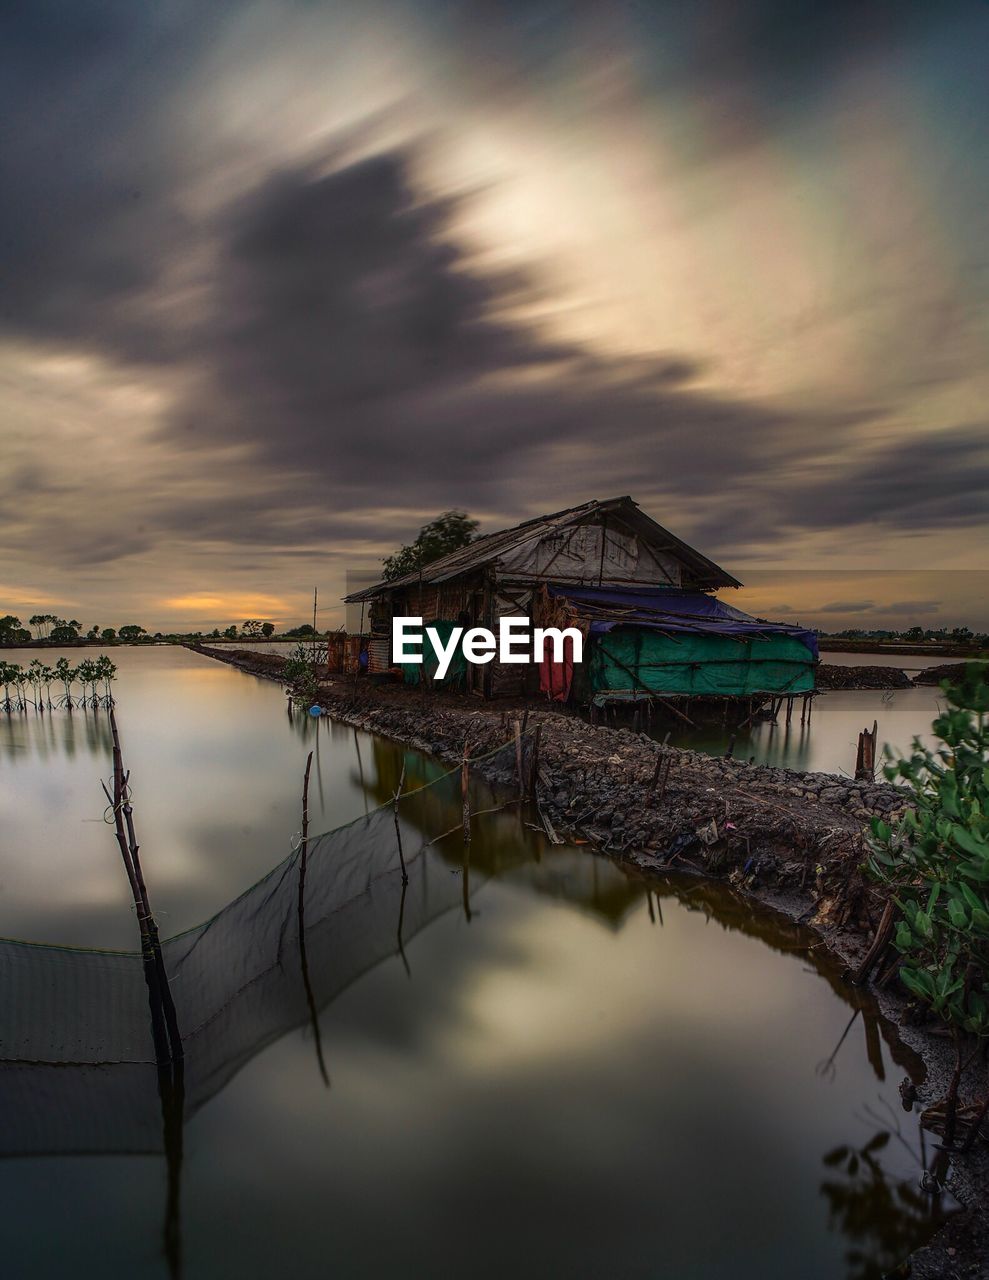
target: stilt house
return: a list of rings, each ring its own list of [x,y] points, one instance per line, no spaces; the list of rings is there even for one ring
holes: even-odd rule
[[[393,616],[420,616],[441,633],[455,625],[497,627],[500,617],[526,615],[535,626],[579,626],[585,638],[583,664],[545,660],[540,666],[458,663],[443,683],[487,696],[535,694],[592,705],[621,700],[663,700],[788,695],[813,691],[817,646],[813,633],[792,625],[757,620],[717,598],[714,590],[741,586],[736,578],[646,515],[629,496],[593,501],[484,536],[414,572],[346,597],[366,611],[371,635],[369,669],[372,674],[393,668],[391,629]],[[428,649],[425,664],[406,666],[405,677],[413,683],[431,672]]]

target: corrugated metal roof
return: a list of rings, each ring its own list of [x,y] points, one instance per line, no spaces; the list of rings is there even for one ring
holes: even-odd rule
[[[480,537],[463,547],[424,566],[421,574],[417,571],[389,581],[383,581],[363,591],[344,597],[347,603],[365,601],[386,592],[420,583],[434,585],[484,567],[506,553],[530,541],[537,540],[560,528],[580,523],[595,515],[616,512],[623,521],[655,548],[671,552],[695,574],[695,585],[717,587],[742,585],[735,578],[646,515],[628,495],[603,501],[595,500],[551,514],[536,517],[511,528]]]

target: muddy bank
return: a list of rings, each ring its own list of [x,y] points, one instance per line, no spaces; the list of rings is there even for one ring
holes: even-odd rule
[[[935,667],[929,668],[917,674],[913,683],[917,685],[939,685],[942,680],[946,679],[957,680],[961,670],[957,664],[945,664]],[[984,679],[989,680],[989,661],[981,664]]]
[[[882,907],[860,869],[865,856],[863,829],[871,816],[894,817],[902,809],[903,794],[891,785],[747,764],[665,746],[631,730],[593,726],[567,711],[505,702],[483,703],[461,695],[428,693],[336,676],[327,678],[320,690],[320,705],[337,720],[391,738],[455,764],[466,748],[477,758],[511,740],[515,721],[527,716],[524,767],[531,763],[536,729],[539,737],[536,791],[538,815],[550,837],[586,840],[645,875],[674,872],[726,880],[740,892],[815,929],[826,945],[850,967],[856,967],[868,947]],[[932,1244],[911,1258],[914,1277],[989,1276],[989,1148],[985,1147],[952,1169],[948,1186],[968,1210],[950,1221]],[[897,1025],[902,1039],[921,1056],[927,1071],[917,1104],[921,1109],[943,1096],[953,1063],[946,1039],[912,1021],[912,1012],[893,979],[873,992],[884,1014]],[[256,675],[279,681],[285,659],[278,655],[205,649],[197,651]],[[514,750],[474,766],[490,783],[519,790]],[[983,1089],[980,1068],[973,1094]]]

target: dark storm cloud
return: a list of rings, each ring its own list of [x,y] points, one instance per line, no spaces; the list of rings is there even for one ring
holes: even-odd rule
[[[867,454],[863,460],[852,460],[823,482],[801,486],[789,499],[784,518],[807,527],[831,527],[875,521],[899,530],[975,525],[986,522],[986,493],[989,489],[989,424],[972,424],[946,429],[905,440],[899,439]]]
[[[209,169],[211,120],[203,119],[201,140],[175,128],[175,111],[197,65],[227,22],[250,6],[228,3],[41,0],[14,6],[0,51],[0,324],[8,335],[92,348],[112,360],[182,368],[190,386],[161,430],[173,456],[218,481],[205,493],[195,484],[145,482],[139,514],[92,516],[47,508],[16,540],[61,561],[108,560],[147,549],[161,533],[233,543],[323,541],[355,534],[354,514],[367,506],[426,512],[458,503],[515,515],[620,491],[685,503],[711,549],[791,528],[824,528],[870,518],[894,528],[934,528],[981,520],[989,467],[975,427],[863,456],[851,445],[878,410],[791,412],[693,387],[707,358],[674,351],[649,359],[594,356],[577,343],[554,340],[520,316],[522,307],[542,300],[533,279],[468,259],[454,228],[459,205],[425,186],[411,146],[355,162],[288,165],[208,218],[190,218],[184,192]],[[735,3],[713,0],[700,6],[626,4],[608,19],[599,5],[413,5],[445,37],[444,52],[470,70],[479,95],[529,91],[533,76],[569,74],[568,48],[608,50],[608,32],[644,30],[643,63],[655,65],[657,92],[744,91],[769,108],[785,94],[811,93],[846,51],[913,35],[932,5]],[[171,272],[195,259],[197,298],[176,317],[164,303]],[[846,461],[820,481],[807,464],[823,441],[849,444]],[[398,514],[373,527],[377,536],[403,536],[418,520]],[[214,462],[231,445],[242,451],[236,462]]]
[[[940,600],[921,599],[915,600],[897,601],[881,607],[886,614],[908,617],[915,617],[920,615],[939,611],[942,604]]]
[[[863,612],[874,608],[874,601],[837,601],[816,607],[815,612],[822,614],[834,613],[839,614]]]
[[[680,158],[695,163],[738,149],[789,123],[793,114],[825,93],[838,72],[876,56],[887,57],[956,21],[979,24],[989,35],[989,16],[980,0],[955,0],[939,6],[923,0],[724,0],[685,4],[678,0],[614,0],[605,6],[598,0],[466,0],[421,0],[415,7],[430,15],[448,60],[470,81],[473,91],[509,111],[524,103],[534,88],[565,93],[566,110],[594,112],[607,105],[610,89],[596,78],[597,65],[613,56],[631,57],[638,69],[635,92],[662,103],[687,101],[714,125],[701,139],[691,127]],[[582,84],[580,71],[592,68]]]
[[[512,312],[539,295],[525,275],[492,273],[465,257],[450,226],[457,205],[418,193],[412,180],[413,155],[396,150],[326,172],[307,167],[286,170],[226,209],[212,236],[223,248],[216,260],[209,313],[188,338],[207,375],[167,429],[168,438],[191,451],[234,445],[248,447],[274,478],[268,504],[254,510],[253,529],[263,529],[266,510],[282,523],[284,511],[315,513],[304,523],[324,536],[327,514],[367,504],[430,507],[462,503],[515,513],[546,499],[546,475],[553,477],[554,503],[625,488],[701,496],[724,484],[765,486],[767,457],[781,464],[801,457],[821,430],[835,438],[869,420],[865,413],[787,414],[691,388],[702,364],[674,354],[648,359],[592,356],[578,344],[551,340]],[[197,513],[180,501],[174,512],[175,526],[203,533],[214,530],[226,504]]]
[[[127,345],[141,337],[160,350],[164,334],[152,330],[134,303],[156,281],[167,259],[191,233],[176,203],[177,179],[189,163],[175,154],[168,105],[226,5],[202,6],[177,0],[161,5],[136,4],[129,0],[34,0],[6,7],[0,54],[0,237],[0,324],[12,333],[88,340],[108,335]]]

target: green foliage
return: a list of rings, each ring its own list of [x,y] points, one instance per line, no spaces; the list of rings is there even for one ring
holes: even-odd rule
[[[54,643],[61,644],[70,644],[76,642],[79,638],[79,633],[75,626],[67,623],[62,623],[52,628],[49,639]]]
[[[264,637],[267,638],[271,637],[275,631],[275,627],[273,623],[265,621],[261,626],[261,632]]]
[[[12,614],[0,615],[0,646],[7,645],[22,645],[30,642],[32,638],[30,631],[22,627],[20,619]]]
[[[389,581],[417,571],[422,567],[472,542],[479,522],[469,517],[466,512],[459,510],[449,510],[423,526],[414,542],[404,546],[383,561],[383,577]]]
[[[316,635],[316,632],[311,624],[303,624],[299,626],[288,630],[284,633],[286,637],[295,638],[311,637]]]
[[[259,638],[262,633],[262,625],[260,620],[253,619],[251,620],[245,620],[242,625],[242,631],[245,636],[252,638]]]
[[[932,726],[941,743],[933,752],[915,739],[910,759],[891,763],[884,769],[888,779],[904,783],[910,794],[910,807],[895,827],[874,819],[871,832],[869,868],[874,877],[891,888],[902,913],[894,943],[905,960],[899,972],[905,987],[953,1027],[980,1037],[989,1036],[989,717],[989,688],[979,664],[969,664],[957,684],[944,681],[941,687],[948,706]]]
[[[118,635],[121,640],[129,642],[135,642],[143,635],[147,635],[144,627],[134,624],[128,624],[119,628]]]
[[[283,669],[284,678],[289,686],[293,701],[300,705],[309,706],[318,700],[319,686],[317,670],[311,650],[299,644],[285,663]]]

